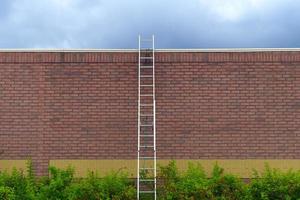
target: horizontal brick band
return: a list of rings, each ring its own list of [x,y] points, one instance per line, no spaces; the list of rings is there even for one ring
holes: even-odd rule
[[[105,63],[120,63],[124,62],[129,63],[137,62],[138,56],[137,58],[137,53],[123,53],[99,52],[95,53],[93,52],[89,53],[83,52],[85,53],[63,52],[0,52],[0,63],[100,63],[98,62]]]
[[[137,63],[138,59],[138,54],[134,52],[65,52],[0,52],[0,63]],[[211,63],[222,62],[300,62],[300,52],[286,51],[288,52],[182,52],[160,52],[156,53],[156,63],[175,63],[186,62],[190,63],[197,62],[207,62]]]

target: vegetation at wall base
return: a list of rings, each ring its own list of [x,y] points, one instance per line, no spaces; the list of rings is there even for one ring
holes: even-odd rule
[[[171,161],[167,166],[160,166],[158,176],[159,180],[158,189],[158,199],[161,200],[295,200],[300,199],[300,171],[293,171],[283,172],[266,166],[264,172],[260,173],[254,171],[252,179],[247,183],[238,177],[234,175],[226,173],[220,166],[216,165],[210,175],[207,175],[200,164],[189,164],[188,169],[182,173],[178,171],[175,161]],[[0,172],[0,200],[132,200],[136,199],[136,190],[134,180],[130,179],[124,170],[113,172],[101,177],[95,172],[89,172],[86,178],[79,179],[74,177],[74,173],[75,169],[71,168],[65,169],[49,168],[49,177],[35,177],[33,171],[31,162],[28,162],[28,166],[26,174],[20,170],[14,170],[10,173],[6,172]],[[149,195],[140,199],[152,199]]]

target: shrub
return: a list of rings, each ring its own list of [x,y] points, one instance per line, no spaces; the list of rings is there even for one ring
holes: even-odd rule
[[[136,198],[136,192],[135,188],[129,179],[126,173],[120,171],[118,172],[112,172],[108,174],[102,178],[99,178],[97,174],[89,171],[88,177],[79,181],[71,186],[68,191],[68,195],[67,199],[72,200],[87,200],[85,199],[94,200],[103,200],[101,199],[110,200],[130,200]]]
[[[89,172],[88,177],[85,179],[81,179],[69,187],[67,194],[67,199],[72,200],[83,200],[87,199],[94,200],[100,200],[101,198],[101,184],[99,178],[93,173]]]
[[[58,169],[53,167],[49,167],[50,177],[43,180],[40,185],[39,188],[38,199],[57,200],[62,200],[67,198],[67,193],[66,193],[72,183],[74,175],[74,171],[71,167],[65,170]]]
[[[223,200],[228,200],[226,199],[234,200],[238,200],[242,199],[244,200],[248,198],[247,191],[247,189],[244,182],[239,178],[233,175],[229,174],[224,174],[224,169],[219,167],[216,163],[213,169],[211,178],[209,180],[209,193],[210,199]]]
[[[266,166],[265,170],[261,173],[255,172],[251,181],[247,184],[237,177],[231,174],[226,174],[223,169],[215,165],[210,177],[207,176],[202,168],[199,164],[189,164],[187,170],[180,173],[176,165],[175,161],[171,161],[168,165],[159,167],[158,180],[158,199],[165,200],[266,200],[300,200],[300,171],[293,171],[283,172]],[[23,173],[23,171],[14,169],[12,173],[4,172],[0,172],[0,200],[7,200],[88,200],[132,200],[136,199],[136,191],[134,181],[130,179],[124,171],[111,172],[101,178],[95,173],[89,172],[87,178],[77,179],[74,178],[74,170],[70,168],[64,170],[51,167],[49,169],[50,176],[44,177],[38,179],[34,176],[31,162],[28,162],[27,173]],[[154,175],[146,171],[141,174],[142,178],[149,178]],[[153,195],[143,196],[142,200],[153,199]]]
[[[104,194],[103,199],[112,199],[116,200],[129,199],[135,199],[136,195],[135,190],[130,183],[127,174],[122,171],[117,171],[119,172],[112,172],[105,176],[102,180],[102,184],[103,192]],[[134,195],[131,194],[135,193],[134,194]]]
[[[8,187],[4,186],[0,186],[0,199],[3,200],[15,200],[16,198],[16,197],[12,189]]]
[[[73,200],[84,200],[88,199],[93,200],[103,199],[108,200],[131,200],[136,198],[136,191],[133,181],[129,179],[126,173],[122,171],[112,172],[101,178],[98,177],[96,173],[90,172],[87,178],[81,179],[74,179],[74,170],[71,168],[64,170],[53,167],[49,168],[50,177],[43,177],[37,180],[33,174],[31,161],[28,163],[26,176],[23,171],[14,169],[11,174],[4,172],[0,172],[0,200],[12,199],[21,200],[62,200],[66,199]]]
[[[160,170],[158,176],[160,180],[161,178],[162,183],[158,189],[159,191],[159,195],[160,195],[159,199],[164,199],[168,200],[175,199],[173,200],[179,199],[178,186],[178,184],[181,178],[178,171],[175,161],[171,161],[167,166],[159,166]]]
[[[191,163],[189,163],[187,171],[183,173],[178,183],[178,187],[177,191],[179,192],[179,199],[207,199],[208,197],[207,191],[208,189],[208,183],[209,183],[205,173],[201,166],[199,164],[195,165]]]
[[[159,176],[163,181],[162,185],[159,187],[160,199],[164,199],[185,200],[191,199],[212,200],[210,199],[219,200],[228,199],[232,200],[243,199],[243,200],[247,198],[247,189],[241,179],[232,175],[224,174],[224,170],[217,165],[215,165],[212,174],[210,178],[207,177],[203,169],[199,164],[196,165],[189,163],[187,171],[180,174],[177,169],[175,161],[171,161],[168,165],[164,167],[160,167],[160,172]]]
[[[14,192],[15,199],[20,200],[18,199],[27,200],[32,200],[36,199],[35,190],[36,192],[35,182],[32,176],[33,172],[32,171],[32,166],[31,161],[28,161],[27,166],[27,174],[23,174],[25,173],[21,170],[19,170],[13,169],[13,170],[11,174],[9,174],[5,172],[0,173],[0,186],[4,186],[6,188],[10,188],[10,190]]]
[[[266,165],[264,172],[260,174],[257,172],[254,173],[254,177],[249,185],[249,190],[252,199],[263,200],[282,200],[280,199],[293,200],[300,199],[300,171],[293,171],[289,170],[288,172],[282,172],[276,169],[272,169]]]

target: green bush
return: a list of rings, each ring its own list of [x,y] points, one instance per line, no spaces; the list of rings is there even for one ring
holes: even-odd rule
[[[49,168],[50,176],[48,179],[44,179],[42,183],[39,188],[39,191],[37,195],[38,199],[57,200],[63,200],[67,198],[67,192],[72,183],[74,179],[74,170],[71,168],[64,170],[59,169],[52,167]]]
[[[272,169],[268,166],[267,166],[262,174],[255,172],[252,180],[249,186],[249,190],[251,198],[256,200],[283,200],[281,199],[290,200],[295,200],[300,199],[300,171],[293,171],[289,170],[288,172],[282,172],[276,169]]]
[[[128,178],[127,174],[120,171],[118,172],[112,172],[104,177],[102,180],[102,184],[103,192],[104,194],[103,199],[109,199],[120,200],[125,199],[123,200],[131,199],[135,199],[136,195],[134,187],[133,187]]]
[[[129,179],[126,174],[120,171],[121,172],[112,172],[108,174],[102,178],[99,178],[98,175],[92,172],[89,172],[88,177],[74,184],[70,187],[68,191],[68,195],[67,199],[72,200],[87,200],[85,199],[94,200],[103,200],[101,199],[110,200],[130,200],[136,198],[136,192],[135,188]]]
[[[31,161],[28,161],[27,167],[28,169],[26,175],[23,171],[14,169],[10,175],[6,172],[1,172],[0,175],[0,186],[2,186],[6,188],[10,188],[13,192],[15,197],[15,199],[20,200],[18,199],[27,200],[32,200],[36,199],[35,191],[36,191],[35,181],[33,178],[32,166]]]
[[[300,171],[293,171],[283,172],[266,166],[263,173],[254,172],[253,178],[247,183],[243,182],[240,178],[230,174],[226,174],[223,169],[215,165],[211,175],[207,175],[199,164],[189,164],[186,171],[180,172],[177,167],[175,161],[171,161],[168,165],[159,167],[158,180],[158,199],[161,200],[300,200]],[[124,171],[111,172],[100,178],[97,173],[89,172],[87,178],[78,179],[74,178],[74,169],[70,168],[64,170],[51,167],[49,169],[49,176],[36,178],[34,175],[31,162],[28,162],[28,168],[26,172],[14,169],[12,173],[4,172],[0,172],[0,200],[132,200],[136,199],[136,192],[134,180],[130,179]],[[151,174],[146,171],[142,174],[142,178],[150,178]],[[145,195],[143,199],[154,199],[151,195]]]
[[[87,178],[85,179],[80,180],[71,185],[67,192],[67,199],[72,200],[83,200],[88,199],[93,200],[97,200],[101,199],[101,191],[102,193],[100,179],[93,173],[89,173]]]
[[[211,197],[208,199],[225,200],[229,199],[232,200],[247,199],[248,197],[247,193],[247,189],[244,182],[239,178],[233,175],[229,174],[224,174],[224,170],[217,165],[215,165],[212,174],[211,178],[209,180],[209,189],[208,191],[209,195],[207,196]]]
[[[162,181],[162,183],[159,188],[159,199],[164,199],[168,200],[171,199],[175,199],[173,200],[179,199],[178,188],[178,184],[180,180],[180,177],[175,161],[171,161],[167,166],[160,166],[160,172],[158,175],[159,179],[163,180]]]
[[[0,199],[3,200],[15,200],[16,198],[15,194],[14,193],[13,189],[10,188],[5,186],[0,186]]]
[[[208,197],[208,192],[207,194],[208,186],[208,179],[204,171],[200,165],[195,165],[190,163],[186,172],[183,173],[178,184],[178,187],[179,199],[207,199]]]
[[[178,171],[175,161],[171,161],[167,166],[160,167],[159,177],[163,182],[159,187],[159,199],[171,200],[184,200],[195,199],[208,200],[212,199],[217,200],[225,200],[229,199],[231,200],[244,199],[248,198],[247,194],[247,189],[244,183],[238,177],[228,174],[224,174],[224,170],[217,165],[216,164],[214,168],[212,174],[210,178],[207,177],[204,171],[200,165],[195,165],[190,163],[187,170],[181,174]]]

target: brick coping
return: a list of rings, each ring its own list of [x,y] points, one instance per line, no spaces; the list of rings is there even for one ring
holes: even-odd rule
[[[155,49],[156,52],[180,52],[184,53],[189,52],[217,52],[221,53],[228,52],[292,52],[296,52],[300,51],[300,48],[193,48],[189,49],[183,48],[185,49]],[[17,49],[0,49],[0,53],[3,52],[43,52],[47,53],[52,52],[76,52],[80,53],[80,52],[84,53],[93,52],[121,52],[125,53],[136,52],[139,50],[137,49],[87,49],[65,49],[61,48],[53,49],[37,49],[23,48],[25,49],[19,48],[15,48]]]
[[[240,63],[265,63],[269,62],[274,63],[279,63],[300,62],[300,51],[293,50],[287,51],[261,51],[253,52],[249,51],[239,52],[190,52],[177,52],[176,52],[175,48],[173,52],[157,52],[155,56],[155,62],[158,63],[221,63],[225,62]],[[76,63],[131,63],[136,64],[138,61],[138,55],[136,51],[123,51],[110,52],[108,51],[104,52],[98,51],[93,52],[89,51],[82,51],[66,52],[62,51],[44,52],[40,51],[30,52],[31,51],[23,52],[8,52],[0,51],[0,63]]]

